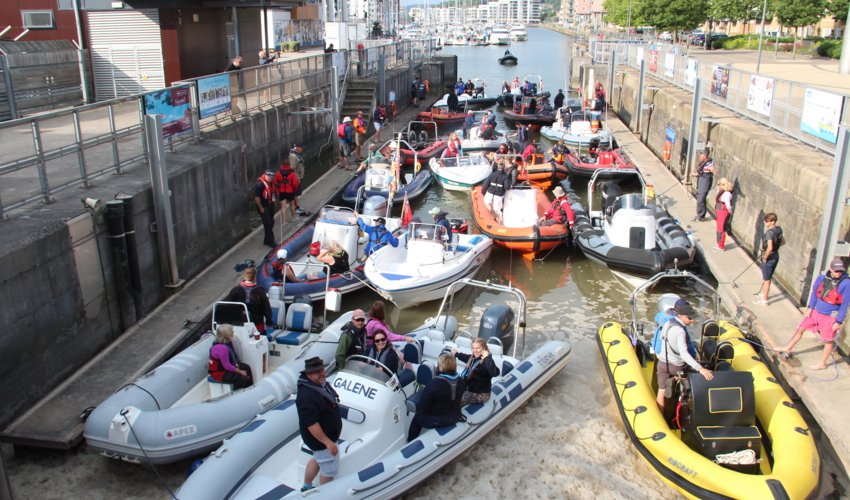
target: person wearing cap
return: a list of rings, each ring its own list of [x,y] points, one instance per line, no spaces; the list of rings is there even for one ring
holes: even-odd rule
[[[232,288],[224,300],[227,302],[238,302],[246,304],[248,310],[250,321],[255,324],[257,330],[261,333],[265,333],[266,329],[266,324],[273,325],[273,316],[267,293],[263,287],[257,285],[256,280],[256,268],[252,266],[247,266],[242,273],[242,279],[238,285]]]
[[[274,183],[275,173],[273,170],[268,170],[257,179],[254,191],[254,201],[264,229],[264,237],[263,244],[274,248],[277,245],[273,230],[277,196],[277,190]]]
[[[351,320],[342,326],[335,358],[337,369],[341,369],[345,366],[345,361],[349,356],[357,354],[365,354],[366,345],[366,315],[364,311],[360,309],[352,311]]]
[[[447,217],[448,213],[444,211],[439,207],[433,207],[428,212],[433,218],[434,222],[437,226],[441,226],[445,231],[444,235],[444,239],[449,240],[451,239],[452,232],[451,225]]]
[[[575,215],[565,191],[562,186],[556,186],[553,191],[555,198],[551,203],[550,207],[539,220],[539,226],[548,226],[567,223],[569,228],[575,224]]]
[[[306,360],[304,369],[301,373],[297,383],[296,408],[298,413],[300,434],[304,443],[312,452],[312,456],[306,464],[302,492],[314,488],[313,481],[318,474],[320,484],[328,483],[338,475],[340,462],[338,442],[342,429],[342,422],[339,404],[339,396],[326,379],[326,372],[323,360],[317,356]]]
[[[351,117],[346,116],[338,126],[338,135],[340,151],[340,159],[339,168],[343,168],[348,169],[348,161],[351,154],[354,143],[354,130],[351,124]]]
[[[293,145],[289,153],[289,163],[296,175],[299,181],[297,190],[295,194],[295,210],[296,214],[302,216],[309,215],[309,213],[303,210],[300,205],[301,196],[303,192],[303,181],[305,173],[305,163],[303,155],[303,147],[300,142],[293,143]]]
[[[776,213],[771,212],[764,215],[764,224],[765,230],[761,240],[761,246],[762,254],[760,260],[763,281],[760,289],[756,295],[761,294],[760,298],[754,301],[755,304],[764,306],[768,305],[768,302],[771,280],[779,261],[779,249],[783,241],[782,228],[777,225],[778,218]]]
[[[359,110],[352,122],[352,125],[354,129],[354,145],[355,160],[358,162],[362,161],[361,154],[361,147],[365,138],[365,134],[367,133],[367,123],[363,115],[363,111]]]
[[[846,316],[850,294],[850,281],[847,276],[844,262],[840,258],[836,258],[831,261],[828,272],[818,276],[812,286],[804,318],[787,344],[775,351],[790,357],[794,347],[801,339],[805,331],[811,331],[818,334],[820,341],[824,344],[822,357],[819,363],[809,367],[813,370],[821,370],[827,368],[826,364],[835,347],[835,340]]]
[[[695,171],[690,175],[697,178],[696,206],[697,212],[693,220],[695,222],[700,222],[705,219],[707,210],[706,199],[713,183],[713,178],[715,171],[715,166],[713,161],[705,150],[699,153],[699,160]]]
[[[372,122],[375,129],[375,137],[378,142],[382,142],[382,132],[383,126],[386,120],[386,109],[384,104],[378,103],[373,113],[373,118]]]
[[[368,224],[361,220],[358,213],[354,212],[358,225],[363,232],[367,234],[368,240],[365,250],[365,255],[368,256],[387,244],[397,247],[399,242],[397,238],[385,227],[386,221],[383,217],[376,217],[374,220],[374,226]]]
[[[565,97],[562,89],[558,89],[558,92],[554,98],[553,103],[555,109],[560,109],[563,105]]]
[[[275,261],[272,264],[272,269],[273,277],[276,282],[282,282],[284,278],[284,273],[285,271],[286,281],[291,282],[301,282],[302,280],[297,277],[291,267],[287,262],[288,250],[281,248],[277,252]]]
[[[673,308],[674,317],[670,318],[664,326],[661,332],[661,351],[656,353],[657,357],[656,369],[658,382],[657,404],[660,410],[664,412],[665,400],[665,392],[668,379],[683,371],[688,366],[708,380],[712,380],[714,377],[712,372],[706,368],[702,367],[688,348],[689,338],[687,327],[695,321],[696,311],[685,299],[678,299]]]

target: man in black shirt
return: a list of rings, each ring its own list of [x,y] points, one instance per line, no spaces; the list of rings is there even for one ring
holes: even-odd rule
[[[326,373],[324,363],[318,356],[305,360],[305,365],[297,384],[296,408],[298,412],[300,433],[305,445],[314,452],[306,466],[303,486],[300,491],[306,491],[313,488],[313,480],[318,473],[320,485],[333,480],[339,471],[339,449],[337,444],[342,428],[342,422],[339,406],[339,396],[326,381]]]

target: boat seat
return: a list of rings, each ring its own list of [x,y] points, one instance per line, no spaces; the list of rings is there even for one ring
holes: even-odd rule
[[[441,341],[437,341],[430,339],[420,339],[422,347],[422,357],[429,359],[437,360],[442,352],[446,345]]]
[[[310,304],[294,303],[289,306],[286,315],[286,319],[284,329],[277,334],[274,339],[277,344],[297,346],[303,344],[309,337],[309,332],[312,321],[312,307]]]
[[[690,429],[702,426],[750,426],[755,424],[755,403],[753,375],[749,372],[741,372],[729,371],[715,373],[714,380],[708,381],[700,376],[689,377],[692,393],[688,406],[690,411]]]
[[[212,376],[208,376],[207,380],[209,384],[210,394],[210,398],[215,399],[221,397],[232,392],[233,390],[233,385],[232,383],[217,381]]]
[[[425,361],[417,367],[416,374],[416,382],[421,388],[416,392],[407,398],[406,405],[408,413],[415,413],[417,407],[423,391],[424,386],[434,378],[435,374],[435,368],[430,362]]]
[[[284,302],[279,300],[269,300],[272,312],[272,316],[271,325],[275,326],[274,330],[267,328],[265,333],[268,340],[273,341],[281,332],[285,324],[285,312],[286,310]]]
[[[405,344],[402,350],[403,356],[404,361],[410,363],[418,365],[421,361],[422,356],[421,353],[421,348],[418,342],[412,342]]]
[[[503,356],[503,346],[501,345],[488,343],[486,348],[490,351],[491,355],[498,356]]]
[[[462,350],[467,349],[471,350],[472,344],[472,340],[468,337],[457,337],[455,340],[458,350]]]
[[[469,240],[468,245],[459,245],[455,246],[455,251],[460,252],[467,252],[472,249],[483,240],[483,236],[478,235]]]
[[[397,375],[398,382],[400,387],[404,387],[415,381],[416,377],[415,372],[408,368],[403,368]]]

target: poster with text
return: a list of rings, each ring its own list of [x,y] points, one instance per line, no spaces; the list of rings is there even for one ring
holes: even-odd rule
[[[145,115],[162,115],[163,137],[168,137],[191,130],[192,124],[190,106],[190,89],[188,86],[162,90],[162,91],[144,95]]]
[[[771,108],[774,88],[774,79],[756,75],[751,75],[748,92],[747,108],[758,113],[769,117]]]
[[[837,140],[838,128],[842,111],[842,96],[818,90],[807,88],[805,91],[803,111],[800,127],[801,131],[808,133],[834,144]]]
[[[689,86],[694,87],[696,83],[698,67],[697,66],[697,60],[692,58],[688,58],[685,73],[685,83]]]
[[[665,69],[664,73],[666,77],[670,78],[674,78],[675,72],[675,62],[676,56],[672,53],[665,53]]]
[[[715,65],[712,70],[712,76],[710,90],[712,94],[723,99],[727,99],[730,69],[727,67],[723,67]]]
[[[231,110],[230,78],[230,74],[222,74],[200,79],[197,82],[199,110],[199,115],[201,119],[223,112],[227,112]]]
[[[658,50],[650,50],[649,53],[648,66],[650,71],[657,72],[658,66]]]

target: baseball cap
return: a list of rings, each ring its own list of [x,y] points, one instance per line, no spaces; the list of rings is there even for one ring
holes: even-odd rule
[[[442,210],[438,207],[434,207],[428,211],[428,214],[434,216],[432,215],[437,215]]]
[[[675,310],[677,314],[687,316],[693,319],[696,315],[696,312],[689,302],[683,299],[680,299],[676,301],[673,309]]]
[[[346,123],[351,122],[351,118],[347,116],[343,119],[343,121],[341,122]]]
[[[840,259],[838,258],[834,258],[830,263],[830,269],[834,271],[845,271],[846,269],[844,262]]]
[[[378,217],[374,219],[375,223],[378,224],[385,225],[386,222],[384,218],[382,217]]]
[[[288,255],[288,253],[286,249],[279,249],[276,255],[278,259],[286,259]]]
[[[565,195],[565,193],[564,189],[560,186],[556,186],[553,191],[553,194],[557,197],[561,197]]]
[[[275,171],[271,169],[267,169],[265,172],[265,175],[273,176],[275,175]]]
[[[360,309],[357,309],[352,312],[352,314],[351,318],[354,319],[365,319],[366,315],[364,311]]]

